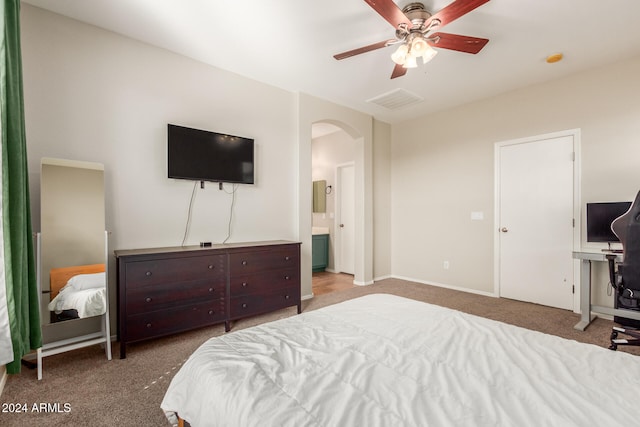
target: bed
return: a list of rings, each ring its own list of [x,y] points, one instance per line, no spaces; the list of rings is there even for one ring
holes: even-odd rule
[[[50,302],[47,307],[54,315],[55,320],[65,320],[75,318],[85,318],[104,314],[106,309],[106,281],[105,264],[84,265],[50,269]]]
[[[388,294],[373,294],[280,320],[212,338],[195,351],[172,379],[160,407],[175,425],[180,417],[194,427],[209,426],[532,426],[552,425],[573,426],[629,426],[630,415],[619,407],[620,396],[637,396],[640,391],[640,357],[533,331],[437,306]]]

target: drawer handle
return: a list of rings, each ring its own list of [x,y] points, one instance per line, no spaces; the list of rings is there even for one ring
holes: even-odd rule
[[[148,271],[144,274],[148,277],[152,275],[152,272],[150,271]]]
[[[285,299],[288,299],[286,300],[290,299],[290,296],[289,295],[285,295]]]
[[[152,324],[151,323],[147,323],[146,326],[147,328],[151,328],[152,326]]]
[[[211,287],[210,289],[209,287],[209,292],[213,292],[214,290],[215,289]]]
[[[212,265],[208,265],[208,269],[214,269],[214,266]]]
[[[215,314],[214,313],[214,311],[213,310],[209,310],[208,314],[211,315]]]
[[[242,287],[247,287],[248,285],[248,283],[244,282],[242,283]]]
[[[152,300],[152,298],[150,297],[148,297],[144,300],[148,303],[150,303]]]
[[[285,280],[290,280],[290,276],[287,275],[283,278],[285,278]]]
[[[243,260],[242,263],[243,266],[246,266],[247,265],[247,261],[245,260]]]
[[[242,306],[242,308],[247,308],[247,304],[245,303],[243,303]]]
[[[290,260],[290,257],[289,256],[285,256],[285,260],[288,261]]]

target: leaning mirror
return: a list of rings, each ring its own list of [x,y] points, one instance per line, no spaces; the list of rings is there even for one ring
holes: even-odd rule
[[[43,325],[60,323],[69,320],[86,318],[104,314],[107,306],[107,299],[105,263],[105,239],[104,169],[101,164],[57,159],[42,159],[41,168],[41,228],[40,261],[41,317]]]

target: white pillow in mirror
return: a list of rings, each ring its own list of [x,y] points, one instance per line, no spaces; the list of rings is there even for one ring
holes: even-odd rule
[[[74,276],[67,281],[67,286],[69,286],[76,290],[80,290],[98,288],[105,286],[105,282],[106,276],[104,271],[99,273],[85,274],[81,274]]]

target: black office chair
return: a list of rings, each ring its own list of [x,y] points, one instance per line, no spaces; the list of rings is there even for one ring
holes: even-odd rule
[[[616,292],[615,306],[616,308],[640,311],[640,191],[628,212],[613,221],[611,227],[622,243],[624,259],[615,272],[615,256],[608,255],[610,280]],[[640,346],[640,332],[638,328],[640,324],[638,320],[615,316],[614,321],[622,326],[620,327],[614,326],[612,330],[610,349],[616,350],[619,345],[629,345]],[[630,338],[618,338],[618,334],[624,334]]]

